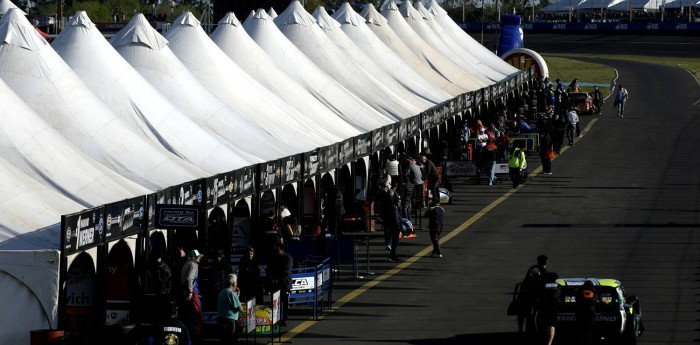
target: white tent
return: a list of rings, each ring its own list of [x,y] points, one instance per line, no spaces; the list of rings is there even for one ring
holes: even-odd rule
[[[474,39],[468,34],[448,16],[447,12],[439,6],[435,0],[431,0],[426,6],[426,9],[432,14],[435,21],[438,24],[445,30],[443,36],[448,36],[456,43],[479,58],[479,60],[504,75],[511,75],[517,72],[518,70],[506,62]]]
[[[299,110],[309,118],[314,125],[325,129],[342,140],[358,135],[360,132],[341,118],[342,114],[338,114],[324,105],[304,88],[291,78],[281,69],[277,66],[273,59],[252,40],[233,13],[230,12],[220,20],[215,31],[211,34],[211,38],[223,52],[250,75],[271,91]]]
[[[483,61],[469,49],[465,49],[452,38],[442,27],[436,20],[432,13],[421,2],[417,0],[415,8],[421,15],[430,30],[431,36],[440,40],[436,43],[442,43],[442,46],[434,46],[441,51],[446,50],[447,52],[451,51],[454,57],[458,57],[470,65],[476,67],[479,71],[483,72],[486,77],[495,82],[500,81],[505,78],[506,74],[496,70]]]
[[[17,9],[21,11],[16,5],[9,0],[0,0],[0,16],[4,15],[7,12],[11,9]],[[22,10],[22,14],[27,14],[23,12]]]
[[[282,34],[273,21],[264,11],[259,10],[244,21],[243,25],[250,36],[287,74],[304,87],[321,102],[338,114],[342,114],[342,119],[364,132],[368,132],[393,122],[346,89],[320,69]]]
[[[696,7],[700,7],[700,0],[675,0],[673,1],[667,1],[665,5],[663,7],[666,9],[671,9],[688,8],[689,6]]]
[[[365,20],[365,22],[370,29],[384,44],[395,52],[401,59],[433,85],[453,96],[457,96],[466,92],[467,90],[453,83],[448,76],[443,75],[434,69],[423,59],[407,45],[401,39],[388,24],[386,19],[380,14],[372,4],[369,4],[362,10],[361,15]]]
[[[309,13],[305,11],[300,2],[295,0],[274,20],[276,24],[288,39],[319,67],[334,79],[378,111],[394,121],[415,115],[423,110],[410,105],[374,78],[361,66],[354,62],[337,48],[335,44],[324,34],[314,18]]]
[[[334,19],[326,12],[324,7],[318,6],[312,14],[321,28],[323,32],[327,35],[331,42],[335,43],[341,53],[346,55],[356,64],[365,70],[375,79],[384,86],[391,90],[399,97],[414,106],[418,111],[414,115],[421,111],[429,108],[435,105],[435,103],[426,101],[425,98],[419,96],[403,85],[395,78],[377,64],[348,37],[341,28],[340,23]]]
[[[136,14],[126,26],[111,38],[110,42],[121,56],[170,101],[179,109],[199,124],[215,132],[229,141],[235,141],[237,146],[265,160],[276,159],[293,153],[263,128],[246,120],[243,116],[229,107],[205,88],[180,61],[168,47],[168,41],[153,28],[142,14]]]
[[[539,12],[548,13],[566,13],[574,11],[579,4],[585,0],[561,0],[553,4],[548,5],[540,9]]]
[[[331,144],[340,140],[322,128],[318,128],[304,115],[252,78],[229,58],[207,35],[201,27],[198,20],[189,12],[185,12],[175,20],[171,29],[167,31],[165,38],[169,40],[169,47],[186,67],[193,73],[204,86],[232,108],[250,121],[260,125],[296,153],[310,151],[317,147]]]
[[[426,11],[423,13],[414,8],[410,1],[404,1],[399,8],[399,12],[404,18],[406,22],[421,39],[431,47],[472,76],[488,85],[494,84],[494,82],[503,78],[503,76],[489,69],[484,69],[476,63],[472,61],[468,53],[460,53],[455,51],[456,47],[451,47],[431,29],[428,21],[432,21],[432,15]]]
[[[87,156],[50,126],[15,94],[1,79],[0,81],[0,118],[3,124],[0,130],[0,155],[5,161],[43,184],[84,207],[91,207],[148,193],[148,190],[119,175]],[[55,223],[60,218],[54,218]]]
[[[584,10],[597,11],[601,11],[601,9],[607,9],[625,0],[584,0],[574,7],[575,10],[581,10],[586,11]]]
[[[608,10],[622,11],[633,10],[657,10],[662,4],[662,0],[623,0],[609,6]],[[583,5],[585,5],[585,1],[577,7],[579,8]]]
[[[371,62],[376,64],[388,73],[406,88],[419,97],[423,97],[428,101],[436,104],[451,98],[452,96],[432,84],[412,68],[378,38],[365,23],[365,19],[353,10],[349,3],[345,2],[340,8],[333,13],[332,17],[340,23],[342,29],[345,33],[357,46],[361,50],[368,55]]]
[[[151,190],[160,189],[209,175],[202,170],[195,167],[142,137],[100,100],[93,93],[67,65],[29,23],[25,17],[15,10],[10,10],[0,21],[0,33],[3,39],[0,45],[0,76],[14,92],[50,125],[89,156],[102,163],[116,172]]]
[[[233,170],[262,161],[235,147],[210,131],[204,129],[178,110],[168,101],[118,54],[90,20],[85,11],[79,11],[66,23],[63,31],[55,39],[52,46],[63,59],[110,108],[144,136],[162,145],[168,150],[210,173],[210,175]]]
[[[273,19],[277,17],[277,15],[278,15],[274,9],[274,8],[271,7],[268,11],[269,12],[267,12],[269,16]]]
[[[386,18],[389,25],[402,40],[406,44],[424,60],[441,74],[454,83],[470,91],[477,90],[491,84],[480,80],[477,76],[470,74],[457,65],[433,48],[418,35],[410,26],[400,12],[398,7],[393,3],[389,3],[386,8],[381,14]]]

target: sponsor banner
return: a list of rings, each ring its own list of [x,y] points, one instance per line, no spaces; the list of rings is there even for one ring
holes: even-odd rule
[[[286,184],[298,181],[301,179],[301,163],[302,155],[294,155],[280,159],[281,177],[281,183]]]
[[[203,179],[198,179],[168,188],[168,192],[167,196],[169,199],[165,204],[180,205],[202,205],[204,202],[204,189],[206,185],[206,181]]]
[[[426,110],[428,111],[423,112],[419,115],[421,119],[421,128],[423,131],[428,130],[431,128],[432,124],[432,117],[434,113],[432,109]]]
[[[483,92],[483,101],[485,102],[489,102],[492,98],[492,88],[489,86],[482,88]],[[478,102],[478,104],[481,104],[481,102]]]
[[[99,207],[82,211],[82,212],[64,216],[62,223],[62,234],[64,241],[63,254],[66,256],[94,247],[104,242],[105,223],[104,216],[104,206]]]
[[[333,144],[328,146],[320,148],[319,164],[319,168],[321,173],[334,169],[338,166],[338,144]]]
[[[206,205],[208,209],[231,202],[235,197],[235,175],[234,170],[230,172],[224,173],[213,176],[206,179]]]
[[[319,171],[319,156],[320,150],[318,149],[313,151],[304,153],[304,163],[303,178],[306,179],[310,177],[315,176]]]
[[[398,143],[398,123],[394,123],[389,125],[384,126],[384,131],[385,137],[384,135],[385,144],[388,146],[394,145]]]
[[[272,295],[272,300],[271,298],[272,304],[272,324],[277,324],[281,319],[281,303],[280,305],[281,300],[280,296],[281,294],[279,290],[276,290]]]
[[[147,226],[148,230],[156,229],[155,228],[155,208],[157,197],[157,193],[147,194]]]
[[[156,228],[160,229],[173,228],[200,229],[203,225],[203,211],[201,206],[191,205],[165,205],[157,204],[155,208],[156,217],[155,224]]]
[[[351,162],[355,160],[354,154],[353,139],[351,138],[343,141],[339,144],[338,155],[338,164],[341,165]]]
[[[244,317],[246,321],[244,324],[246,325],[246,333],[250,333],[256,330],[257,326],[257,318],[256,298],[253,298],[246,302],[245,303],[246,307],[245,309],[245,313]],[[255,315],[256,317],[245,317],[248,315]],[[240,319],[240,314],[239,317]]]
[[[449,177],[457,177],[476,176],[476,165],[474,161],[446,161],[445,164],[445,175]]]
[[[495,171],[495,174],[508,174],[509,172],[508,164],[506,163],[496,163],[494,167]]]
[[[398,141],[400,142],[406,139],[408,135],[407,134],[407,124],[406,119],[403,119],[399,121],[398,132]]]
[[[262,163],[258,164],[260,170],[259,173],[259,178],[260,192],[276,188],[280,185],[281,177],[280,162],[279,160],[275,160]]]
[[[464,94],[464,104],[465,108],[467,108],[471,107],[474,103],[475,92],[468,92]]]
[[[234,190],[233,194],[234,198],[246,196],[250,195],[255,194],[256,190],[255,179],[255,165],[244,167],[235,171],[234,175],[235,177]]]
[[[386,143],[385,138],[384,127],[373,130],[371,133],[372,137],[372,149],[376,152],[381,150],[387,147],[388,146]]]
[[[105,241],[109,241],[141,232],[143,228],[146,202],[146,197],[143,196],[105,205]]]
[[[316,278],[313,272],[307,272],[303,273],[292,274],[292,287],[289,294],[293,297],[294,295],[301,294],[313,293],[317,285],[316,282]]]
[[[358,159],[362,157],[367,156],[372,152],[372,132],[356,136],[353,140],[355,158]]]
[[[420,116],[416,115],[405,120],[406,124],[406,137],[401,139],[402,140],[418,135],[420,132],[419,121],[420,123]]]
[[[484,96],[483,93],[484,89],[479,89],[481,90],[474,91],[473,94],[473,105],[478,105],[482,104],[484,100]]]
[[[239,314],[239,319],[237,322],[237,327],[241,327],[242,333],[247,334],[251,333],[254,331],[256,335],[263,335],[278,334],[280,331],[279,325],[273,323],[272,310],[271,306],[257,305],[250,307],[245,302],[241,301],[244,308],[243,312]],[[253,314],[252,310],[256,310]],[[253,315],[250,318],[249,315]]]

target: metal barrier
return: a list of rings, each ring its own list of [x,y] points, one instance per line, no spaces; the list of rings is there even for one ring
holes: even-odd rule
[[[289,297],[289,305],[313,305],[313,318],[317,321],[319,306],[322,313],[324,301],[328,310],[332,305],[332,278],[331,259],[314,256],[308,256],[304,262],[303,267],[292,269],[292,280],[293,282]]]

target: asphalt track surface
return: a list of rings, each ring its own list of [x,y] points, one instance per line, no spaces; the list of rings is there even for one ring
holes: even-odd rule
[[[629,293],[639,295],[646,331],[639,339],[640,344],[688,344],[700,342],[700,150],[700,84],[684,69],[624,61],[607,60],[602,57],[588,60],[615,68],[630,94],[624,120],[614,115],[611,101],[606,102],[603,116],[582,116],[582,137],[553,160],[553,175],[542,175],[537,154],[528,155],[531,174],[529,181],[514,191],[506,180],[494,186],[469,184],[453,179],[454,204],[445,206],[448,218],[442,241],[444,259],[431,258],[427,230],[419,230],[419,238],[402,240],[398,251],[403,263],[387,263],[387,253],[379,239],[372,241],[371,260],[374,273],[358,281],[350,279],[346,270],[335,284],[333,309],[324,313],[320,320],[312,321],[308,310],[292,307],[289,324],[280,340],[300,344],[518,344],[515,318],[505,313],[514,284],[523,278],[526,270],[542,252],[550,257],[549,269],[564,277],[616,278],[622,281]],[[573,48],[562,42],[556,50],[586,52],[577,45]],[[644,48],[654,52],[670,47],[646,44]],[[679,41],[677,51],[688,49],[689,44]],[[700,57],[700,46],[695,44],[694,55]]]

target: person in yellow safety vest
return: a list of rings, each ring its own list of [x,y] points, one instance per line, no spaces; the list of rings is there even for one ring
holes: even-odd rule
[[[517,188],[521,182],[521,172],[526,165],[526,156],[524,151],[521,145],[515,145],[513,148],[508,161],[509,173],[510,178],[513,184],[513,188]]]

